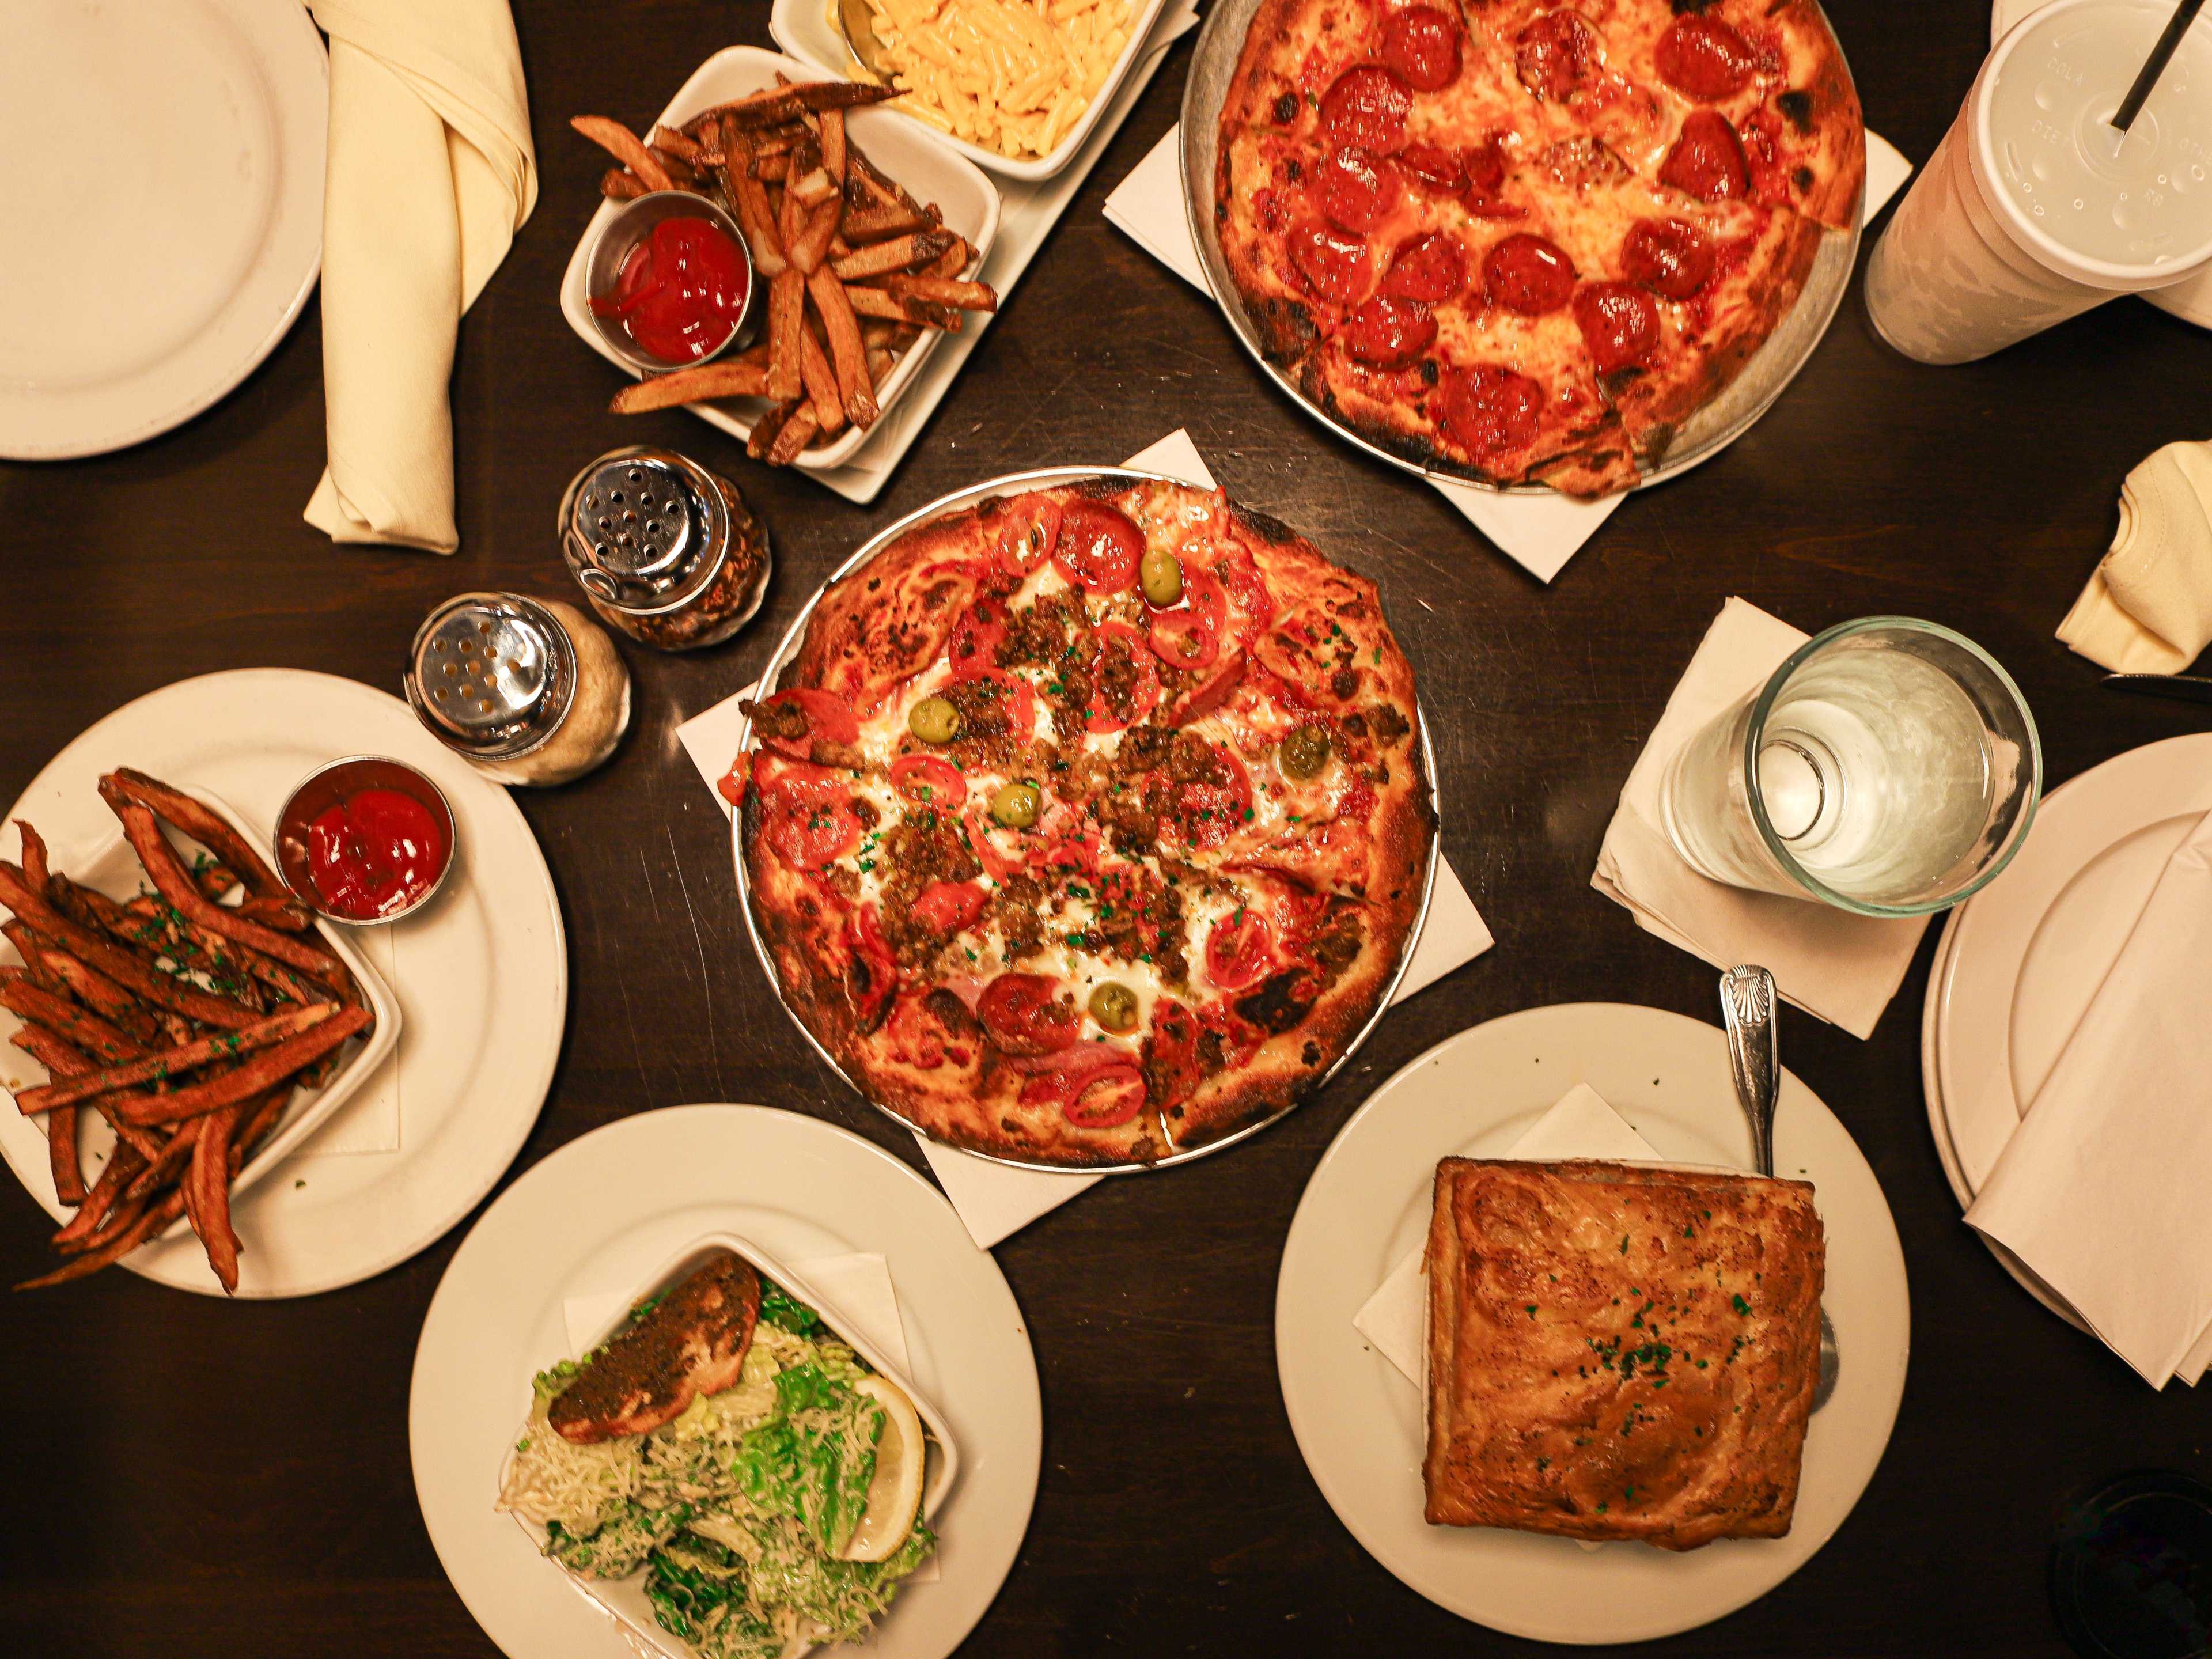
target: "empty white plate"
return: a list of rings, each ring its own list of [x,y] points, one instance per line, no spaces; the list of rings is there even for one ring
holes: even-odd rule
[[[104,453],[153,437],[198,413],[244,380],[290,327],[319,276],[328,91],[322,39],[300,0],[165,0],[155,5],[106,0],[7,0],[0,20],[0,214],[10,249],[0,265],[0,458],[36,460]]]
[[[2046,798],[2021,853],[1996,880],[1952,915],[1931,975],[1923,1036],[1923,1079],[1938,1153],[1962,1208],[1971,1206],[2118,956],[2172,852],[2212,805],[2212,732],[2169,739],[2128,751],[2076,777]],[[2070,1309],[2008,1252],[1992,1244],[2000,1261],[2039,1301],[2078,1325]]]

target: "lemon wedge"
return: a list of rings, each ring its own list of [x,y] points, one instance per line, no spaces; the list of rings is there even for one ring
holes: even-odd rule
[[[876,1450],[876,1462],[864,1513],[840,1556],[849,1562],[878,1562],[890,1558],[908,1537],[920,1515],[926,1457],[923,1426],[915,1407],[903,1392],[879,1376],[869,1376],[859,1381],[858,1390],[882,1407],[886,1419]]]

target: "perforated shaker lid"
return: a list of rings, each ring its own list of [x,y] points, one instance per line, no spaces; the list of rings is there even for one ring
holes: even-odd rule
[[[562,726],[573,700],[578,672],[573,642],[559,618],[544,605],[520,594],[475,592],[459,595],[436,608],[419,628],[411,649],[404,683],[409,700],[423,723],[448,746],[475,759],[498,760],[520,757],[544,743]]]
[[[729,555],[732,526],[726,501],[714,477],[686,458],[668,451],[635,446],[610,453],[591,464],[572,482],[562,501],[559,527],[564,556],[580,584],[593,598],[626,613],[650,614],[679,608],[708,586]]]

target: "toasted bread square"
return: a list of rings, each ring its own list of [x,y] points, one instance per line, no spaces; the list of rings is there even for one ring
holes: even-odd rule
[[[1432,1524],[1504,1527],[1595,1540],[1636,1540],[1680,1551],[1725,1537],[1780,1537],[1790,1526],[1818,1370],[1825,1239],[1808,1182],[1592,1162],[1541,1163],[1446,1158],[1438,1164],[1425,1268],[1428,1279],[1426,1517]]]

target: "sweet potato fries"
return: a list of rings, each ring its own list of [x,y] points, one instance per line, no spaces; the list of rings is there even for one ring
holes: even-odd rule
[[[878,419],[881,383],[925,330],[958,331],[965,311],[994,312],[998,298],[990,286],[971,279],[979,252],[943,225],[941,214],[884,175],[848,137],[846,111],[894,95],[887,88],[836,81],[791,84],[777,86],[702,112],[678,130],[656,126],[644,141],[605,117],[576,117],[571,125],[623,162],[601,179],[602,193],[621,200],[671,187],[705,196],[726,206],[740,226],[765,296],[756,301],[763,337],[737,356],[651,377],[617,393],[611,408],[628,414],[730,397],[767,398],[769,407],[755,416],[747,453],[771,465],[788,465],[806,451]]]
[[[46,1067],[48,1082],[15,1092],[17,1109],[45,1121],[58,1197],[78,1208],[52,1241],[68,1261],[18,1290],[64,1282],[112,1264],[184,1214],[226,1291],[235,1291],[240,1242],[230,1221],[229,1186],[246,1159],[280,1121],[295,1087],[324,1085],[347,1038],[367,1034],[374,1018],[352,975],[312,930],[312,917],[255,849],[210,807],[157,780],[126,769],[103,776],[99,791],[118,820],[155,891],[120,902],[52,871],[38,830],[21,822],[22,863],[0,863],[0,902],[13,915],[0,929],[21,961],[0,969],[0,1003],[24,1023],[9,1041]],[[86,1187],[78,1131],[82,1112],[97,1113],[114,1127],[116,1145],[94,1182]],[[207,850],[188,866],[163,827],[166,823]]]

